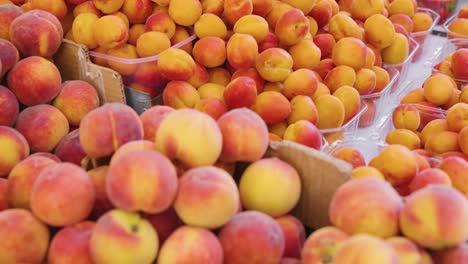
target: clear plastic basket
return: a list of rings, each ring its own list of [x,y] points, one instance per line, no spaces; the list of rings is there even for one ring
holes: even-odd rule
[[[453,39],[449,39],[441,49],[434,60],[432,70],[433,73],[442,73],[436,67],[440,62],[444,61],[445,58],[452,53],[461,48],[468,48],[468,38],[455,38]],[[454,78],[455,81],[458,85],[460,90],[463,86],[464,86],[468,84],[468,79],[458,79]]]
[[[433,22],[429,29],[425,31],[417,32],[410,33],[410,37],[411,37],[416,41],[417,41],[420,47],[419,48],[416,52],[414,56],[412,61],[418,61],[421,57],[421,56],[428,45],[426,43],[427,37],[431,34],[432,30],[437,24],[440,18],[440,15],[436,12],[428,8],[419,8],[418,7],[417,12],[425,13],[431,16],[433,21]]]
[[[449,29],[450,24],[457,18],[457,14],[456,14],[447,19],[443,25],[443,27],[447,33],[447,37],[448,39],[463,38],[468,38],[468,35],[465,35],[454,32]]]
[[[418,6],[422,8],[428,8],[433,10],[437,12],[440,16],[440,18],[438,24],[439,25],[443,24],[450,16],[452,16],[456,8],[458,1],[456,0],[418,0]]]

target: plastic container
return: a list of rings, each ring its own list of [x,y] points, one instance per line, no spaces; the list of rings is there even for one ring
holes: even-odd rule
[[[443,24],[449,17],[453,15],[455,10],[456,10],[458,0],[418,0],[418,6],[422,8],[427,8],[432,10],[436,12],[440,15],[440,20],[439,18],[438,25],[439,25]]]
[[[432,71],[434,73],[441,73],[441,71],[440,70],[436,68],[439,63],[445,60],[446,57],[457,50],[461,48],[468,48],[468,38],[455,38],[448,41],[447,41],[438,54],[437,54],[433,64]],[[468,84],[468,79],[458,79],[454,78],[460,89],[464,86]]]
[[[337,128],[324,129],[320,129],[320,132],[325,139],[328,144],[333,144],[335,141],[340,140],[347,138],[352,138],[356,136],[359,125],[359,121],[361,117],[367,110],[367,105],[361,100],[361,109],[354,117],[341,127]]]
[[[409,37],[409,53],[407,58],[402,63],[396,64],[383,64],[384,68],[389,69],[387,68],[392,67],[399,71],[399,75],[397,79],[394,83],[390,92],[392,94],[396,92],[398,92],[398,88],[402,81],[406,80],[409,71],[409,67],[412,61],[414,56],[418,50],[420,46],[418,42],[411,37]]]
[[[159,55],[149,57],[133,59],[129,59],[113,56],[98,52],[90,51],[89,54],[90,59],[95,63],[113,69],[123,76],[122,77],[125,86],[133,88],[138,96],[136,96],[145,102],[152,101],[150,100],[160,94],[167,82],[157,71],[156,67]],[[190,42],[192,42],[196,37],[192,29],[188,28],[189,32],[191,35],[186,39],[172,46],[172,48],[179,48]]]
[[[359,121],[359,128],[364,128],[372,126],[376,120],[380,119],[391,98],[389,96],[392,88],[397,79],[398,79],[399,73],[395,68],[391,67],[387,67],[386,69],[390,76],[390,80],[386,87],[380,92],[361,96],[361,100],[365,103],[367,107],[366,111],[362,115]]]
[[[457,18],[457,14],[456,14],[452,16],[444,22],[443,27],[447,33],[447,37],[448,39],[463,38],[468,38],[468,35],[465,35],[453,32],[449,29],[450,24]]]
[[[421,57],[421,56],[428,45],[426,43],[427,37],[431,34],[432,30],[437,24],[440,18],[440,15],[434,11],[428,8],[419,8],[418,7],[417,12],[429,14],[432,18],[433,22],[429,29],[425,31],[417,32],[410,33],[410,37],[411,37],[416,41],[417,41],[420,46],[413,58],[413,62],[418,61]]]

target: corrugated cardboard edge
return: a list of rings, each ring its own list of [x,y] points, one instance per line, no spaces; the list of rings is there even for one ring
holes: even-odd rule
[[[322,152],[289,141],[271,142],[266,157],[277,157],[295,167],[302,179],[302,188],[300,201],[293,211],[293,215],[299,218],[305,226],[312,228],[319,228],[330,225],[328,214],[330,203],[334,193],[344,183],[350,179],[352,168],[348,163],[330,156]]]
[[[88,55],[88,49],[84,46],[68,40],[63,40],[62,45],[54,57],[54,61],[61,73],[63,81],[68,80],[82,80],[89,83],[95,87],[99,95],[102,104],[112,102],[126,103],[125,92],[122,77],[115,70],[97,65],[91,62]]]

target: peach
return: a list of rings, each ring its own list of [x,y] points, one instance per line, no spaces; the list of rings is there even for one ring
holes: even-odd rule
[[[209,73],[210,77],[209,82],[212,83],[218,84],[224,86],[228,84],[231,80],[231,73],[226,69],[222,67],[214,67],[216,68],[209,69]]]
[[[219,126],[223,136],[223,146],[220,158],[222,161],[229,162],[243,161],[246,162],[253,162],[262,158],[268,147],[268,128],[260,117],[254,112],[246,108],[242,108],[238,109],[232,110],[221,116],[218,120],[218,126]]]
[[[338,66],[342,65],[346,65],[351,67],[357,71],[364,67],[366,64],[367,50],[367,46],[360,40],[356,38],[350,37],[346,37],[341,39],[333,46],[332,57],[333,63]],[[347,56],[351,52],[356,55],[352,57]]]
[[[349,66],[343,65],[334,68],[328,72],[324,80],[324,82],[330,90],[330,92],[334,92],[339,88],[343,86],[353,86],[356,80],[356,74],[354,70],[354,69]]]
[[[460,149],[458,143],[458,135],[456,132],[448,131],[442,131],[430,137],[429,137],[424,146],[427,151],[432,155],[439,155],[446,152],[457,151],[461,150]]]
[[[384,238],[390,237],[396,235],[399,229],[398,216],[403,205],[403,201],[396,191],[387,183],[383,180],[369,177],[364,177],[350,180],[338,188],[332,199],[329,210],[330,219],[333,224],[342,230],[349,234],[365,233]],[[364,202],[365,206],[361,206]]]
[[[157,149],[167,156],[171,159],[176,159],[181,162],[184,167],[188,168],[211,165],[215,163],[221,154],[222,148],[222,134],[214,119],[208,115],[192,109],[180,109],[166,116],[159,126],[157,135],[155,141]],[[184,142],[191,142],[189,146]],[[208,148],[201,146],[208,146],[205,144],[210,144]],[[172,131],[180,131],[175,134]]]
[[[362,28],[360,28],[356,22],[349,16],[344,14],[338,14],[333,16],[330,21],[328,25],[329,29],[329,32],[333,35],[336,40],[346,37],[354,37],[362,40],[364,36],[364,32]]]
[[[316,46],[321,50],[321,59],[324,60],[322,59],[330,58],[332,54],[334,46],[336,45],[336,41],[333,35],[332,35],[328,33],[319,33],[313,37],[313,41]]]
[[[7,189],[8,197],[8,202],[11,206],[15,208],[19,208],[30,209],[30,196],[33,185],[35,181],[39,175],[44,169],[53,164],[56,164],[57,162],[51,159],[44,157],[28,157],[19,163],[13,168],[8,177],[8,185]]]
[[[319,0],[317,1],[311,1],[308,3],[316,2],[315,4],[309,13],[305,13],[303,14],[308,14],[310,16],[317,22],[318,28],[322,28],[327,25],[333,16],[333,10],[332,6],[330,2],[325,0]]]
[[[242,77],[243,76],[252,78],[256,83],[257,93],[259,93],[263,92],[264,88],[264,83],[265,83],[264,79],[263,79],[255,68],[247,68],[249,69],[244,69],[236,70],[232,75],[232,80],[238,77]]]
[[[468,245],[465,241],[465,243],[461,243],[460,245],[450,248],[438,251],[433,254],[433,258],[435,262],[434,263],[446,264],[455,263],[463,263],[467,261],[468,261]]]
[[[52,226],[63,226],[75,224],[83,220],[90,214],[94,204],[95,196],[94,186],[91,179],[85,171],[76,165],[69,163],[58,163],[46,167],[37,177],[33,185],[30,198],[31,208],[34,214],[42,221]],[[81,202],[76,204],[77,199]]]
[[[282,93],[284,89],[284,84],[281,82],[266,82],[264,85],[264,91],[273,91]]]
[[[82,120],[80,124],[80,142],[87,155],[93,158],[99,158],[108,156],[111,154],[122,145],[130,141],[142,139],[143,137],[143,126],[137,114],[128,106],[118,103],[107,103],[102,106],[89,112]],[[96,121],[103,126],[95,126]]]
[[[222,100],[214,98],[205,98],[207,99],[202,99],[195,104],[195,109],[196,109],[209,115],[214,119],[217,120],[225,113],[228,111],[226,105]]]
[[[319,129],[323,129],[336,128],[340,127],[344,124],[345,112],[345,108],[343,103],[336,97],[332,95],[324,95],[317,98],[315,102],[319,117],[319,120],[317,125]]]
[[[448,34],[449,38],[458,37],[463,37],[461,38],[468,36],[468,32],[467,28],[468,22],[468,18],[455,18],[448,26],[449,33]]]
[[[221,38],[217,37],[204,37],[195,43],[193,50],[193,54],[195,61],[206,67],[211,67],[209,68],[217,67],[223,65],[225,61],[227,56],[226,43]]]
[[[225,0],[224,3],[224,10],[223,15],[226,20],[229,24],[233,25],[241,18],[248,15],[251,15],[253,11],[253,4],[251,0]]]
[[[463,89],[461,91],[460,98],[460,102],[467,103],[468,105],[468,85],[465,85]]]
[[[265,38],[262,42],[258,43],[258,51],[261,52],[262,52],[270,48],[278,48],[279,46],[279,40],[277,36],[272,32],[268,32],[267,36]]]
[[[95,190],[95,198],[94,207],[92,212],[89,219],[97,219],[105,213],[113,208],[113,206],[109,200],[106,191],[106,183],[107,174],[110,167],[106,165],[104,166],[100,166],[95,168],[88,171],[88,175],[89,175],[93,183]]]
[[[277,158],[265,158],[251,164],[244,172],[241,177],[239,185],[239,191],[242,204],[247,210],[254,210],[262,212],[274,217],[278,217],[287,213],[293,209],[299,200],[301,191],[301,179],[294,167],[283,161]]]
[[[176,25],[175,23],[170,16],[166,13],[159,12],[154,14],[153,14],[148,17],[145,23],[145,28],[146,32],[159,32],[165,34],[168,39],[170,39],[174,36],[176,29]]]
[[[69,162],[79,166],[81,166],[81,161],[87,156],[83,149],[80,143],[79,136],[79,128],[71,132],[62,139],[56,147],[54,153],[61,161],[65,162]]]
[[[406,238],[402,237],[392,237],[385,240],[386,243],[391,246],[397,255],[400,263],[417,264],[422,263],[422,257],[420,253],[420,248],[410,240]]]
[[[319,130],[314,124],[309,121],[305,120],[300,120],[296,122],[289,125],[284,133],[284,140],[295,142],[315,149],[320,150],[322,146],[322,137]]]
[[[252,0],[253,8],[253,14],[258,15],[264,17],[272,10],[273,5],[274,1],[272,0]]]
[[[206,68],[202,65],[198,63],[196,63],[196,67],[195,68],[194,73],[191,78],[186,82],[188,82],[193,86],[196,88],[197,88],[204,84],[208,82],[209,78],[209,74]]]
[[[385,8],[384,3],[386,3],[382,0],[375,0],[371,1],[361,0],[355,0],[357,1],[352,1],[350,8],[351,14],[353,18],[356,18],[361,20],[364,21],[368,18],[374,15],[378,14],[382,14]]]
[[[269,126],[268,128],[270,133],[278,136],[282,139],[286,130],[288,126],[288,124],[286,121],[282,121],[277,123],[276,123]]]
[[[120,47],[126,43],[129,37],[128,33],[129,29],[123,20],[117,16],[113,15],[105,15],[96,20],[94,24],[94,37],[98,45],[105,48],[110,49]]]
[[[455,132],[460,132],[464,127],[468,126],[468,103],[457,103],[448,110],[446,115],[447,125],[449,130]]]
[[[403,184],[409,183],[414,177],[418,172],[418,164],[415,155],[409,149],[404,146],[400,145],[390,145],[385,148],[376,156],[369,162],[369,166],[375,167],[384,175],[386,180],[393,185],[396,186]],[[388,160],[392,160],[392,163],[389,163]]]
[[[312,17],[308,15],[306,17],[309,21],[309,32],[312,37],[314,37],[317,33],[319,28],[318,27],[317,21]]]
[[[468,162],[462,158],[458,157],[447,157],[442,160],[436,167],[442,170],[450,177],[453,187],[465,194],[468,194],[468,175],[465,173],[468,169]]]
[[[76,5],[73,9],[73,13],[74,17],[76,17],[80,14],[85,13],[93,13],[97,15],[98,16],[102,16],[102,12],[98,9],[97,9],[95,3],[94,5],[94,1],[88,0],[90,1],[85,1],[81,3]]]
[[[210,99],[208,98],[218,99],[224,102],[224,93],[225,87],[222,85],[215,83],[208,83],[204,84],[198,88],[198,92],[200,96],[200,99]]]
[[[87,113],[96,108],[99,107],[99,98],[95,88],[91,85],[84,81],[78,80],[74,80],[72,81],[67,81],[62,84],[62,88],[59,94],[55,99],[53,103],[54,106],[64,113],[70,125],[74,126],[78,126],[81,120]]]
[[[214,229],[221,227],[226,223],[236,214],[239,203],[239,194],[235,183],[231,175],[222,169],[211,166],[205,166],[186,171],[180,178],[178,194],[174,203],[174,207],[178,215],[184,223],[193,226]]]
[[[15,123],[19,113],[19,105],[15,95],[7,88],[1,85],[0,86],[0,112],[4,113],[0,117],[0,126],[13,126]]]
[[[284,82],[284,88],[283,93],[287,98],[291,100],[293,98],[298,95],[313,96],[316,90],[317,90],[318,82],[317,78],[313,71],[306,69],[300,69],[295,71],[288,76]]]
[[[359,119],[359,126],[360,128],[364,128],[370,126],[374,123],[377,113],[376,109],[376,105],[374,101],[375,100],[363,100],[362,103],[366,105],[367,109],[364,111]]]
[[[283,255],[284,258],[299,258],[301,255],[301,250],[303,247],[306,238],[305,235],[305,230],[303,224],[295,217],[291,215],[286,215],[276,219],[276,221],[280,226],[283,232],[283,235],[285,239],[285,247]]]
[[[306,69],[311,69],[309,70],[315,69],[318,65],[320,61],[321,53],[320,49],[316,46],[312,40],[303,40],[289,48],[289,52],[293,60],[293,70]]]
[[[214,14],[210,13],[203,13],[194,25],[194,30],[195,34],[198,38],[211,37],[217,37],[223,39],[227,36],[227,28],[225,24],[222,19],[218,16]]]
[[[343,123],[346,123],[354,117],[360,111],[361,107],[360,95],[359,94],[357,90],[350,86],[346,85],[344,85],[337,89],[333,94],[333,96],[337,97],[343,104],[345,112],[345,114]]]
[[[159,54],[158,69],[163,76],[171,80],[178,81],[185,81],[189,79],[194,72],[196,66],[195,62],[191,56],[186,52],[182,50],[174,48],[169,48]]]
[[[333,153],[334,157],[342,160],[347,162],[351,165],[352,165],[353,169],[358,167],[365,166],[366,164],[365,158],[359,150],[353,147],[344,147]]]
[[[159,213],[169,208],[175,198],[177,189],[177,178],[176,169],[168,159],[156,151],[146,150],[129,150],[114,159],[109,168],[106,180],[106,191],[111,203],[117,207],[130,211],[135,211],[140,210],[147,213]],[[131,185],[134,183],[139,185],[143,184],[151,189],[146,190],[143,197],[140,195],[141,191],[137,191],[137,185]],[[123,182],[128,188],[123,189],[120,187]]]
[[[275,263],[279,263],[284,251],[285,245],[285,240],[280,225],[273,219],[264,213],[252,211],[246,211],[235,215],[221,230],[218,236],[222,245],[224,253],[224,262],[233,264],[238,263],[250,263],[254,264]]]
[[[424,89],[422,88],[415,88],[404,96],[400,101],[400,104],[416,104],[425,101],[424,93]]]
[[[438,156],[442,159],[444,159],[450,157],[457,157],[461,158],[466,161],[468,161],[468,155],[466,155],[462,152],[458,151],[453,151],[455,152],[447,152]],[[435,166],[439,164],[440,162],[440,160],[435,160],[433,164]]]
[[[221,16],[224,8],[224,1],[216,0],[200,0],[200,1],[202,5],[203,14],[211,13],[219,17]]]
[[[393,110],[392,117],[392,121],[395,128],[400,129],[408,129],[412,131],[416,131],[419,127],[421,122],[421,119],[419,111],[415,106],[411,105],[407,105],[403,104],[398,106]]]
[[[55,234],[51,242],[47,257],[49,263],[89,263],[93,262],[89,251],[89,244],[92,230],[96,223],[89,221],[85,221],[71,226],[65,227]]]
[[[385,140],[387,144],[399,144],[404,146],[411,150],[417,149],[421,148],[421,141],[419,137],[414,131],[407,129],[396,129],[389,132],[386,137]]]
[[[86,45],[89,49],[93,49],[99,47],[94,33],[94,28],[96,21],[100,18],[96,14],[92,13],[82,13],[75,17],[72,26],[72,33],[74,41],[80,44]]]
[[[309,31],[309,21],[299,9],[294,8],[287,11],[279,17],[275,27],[275,33],[279,40],[281,44],[289,46],[294,45],[301,41]]]
[[[129,29],[129,36],[128,43],[136,47],[138,38],[144,33],[146,32],[145,25],[143,24],[133,24]]]
[[[460,102],[460,99],[461,91],[456,88],[453,89],[453,94],[451,98],[446,104],[442,105],[442,109],[446,110],[449,109],[456,104]]]
[[[356,74],[356,79],[353,86],[357,90],[358,90],[359,94],[364,95],[372,93],[374,91],[376,84],[376,75],[372,70],[363,68],[365,69],[360,69]]]
[[[125,261],[131,263],[151,263],[155,260],[158,250],[159,245],[157,232],[148,221],[136,213],[116,209],[108,212],[99,218],[91,233],[91,237],[89,246],[91,257],[94,263],[115,263],[121,261]],[[109,247],[117,253],[114,254],[108,254]],[[130,246],[132,249],[130,253],[126,250]],[[117,233],[120,239],[115,239]]]
[[[415,14],[417,6],[417,5],[416,1],[410,0],[394,0],[389,4],[388,8],[388,12],[390,16],[396,14],[405,14],[411,17]]]
[[[69,132],[69,125],[65,116],[61,111],[54,107],[46,104],[42,104],[26,108],[20,113],[17,120],[15,128],[27,139],[32,152],[51,152],[57,145]]]
[[[107,52],[108,55],[120,58],[127,59],[137,59],[138,57],[137,51],[135,46],[128,44],[123,44],[123,45],[115,48],[109,49]],[[132,75],[136,72],[138,64],[131,64],[123,62],[119,62],[116,60],[108,60],[108,64],[112,69],[116,71],[122,75]]]
[[[266,91],[259,94],[256,99],[255,103],[252,108],[265,122],[268,125],[274,124],[284,120],[290,115],[291,111],[291,107],[290,103],[286,97],[280,93],[275,91]]]
[[[369,166],[361,166],[354,168],[352,171],[351,178],[371,177],[372,177],[384,180],[385,179],[383,174],[377,169]]]
[[[64,0],[29,0],[29,2],[31,9],[47,11],[59,19],[62,19],[67,13],[67,6]]]
[[[55,65],[46,59],[36,56],[33,56],[26,58],[15,64],[8,75],[8,86],[22,104],[29,106],[41,104],[49,102],[59,94],[61,87],[61,78],[60,73]]]
[[[293,59],[289,53],[282,49],[278,48],[269,48],[258,55],[256,62],[256,69],[265,80],[272,82],[277,82],[284,81],[288,77],[291,72],[293,65]]]
[[[288,124],[292,124],[298,121],[302,120],[306,120],[310,122],[315,125],[317,124],[318,120],[318,112],[316,107],[314,103],[310,97],[303,95],[298,95],[293,98],[290,102],[291,106],[291,112],[287,120]]]
[[[458,137],[458,140],[459,146],[462,152],[466,155],[468,155],[468,126],[465,126],[464,128],[460,130]]]
[[[393,24],[395,31],[395,33],[399,33],[404,35],[405,37],[409,37],[409,33],[403,25],[396,23]]]
[[[444,131],[448,131],[448,127],[447,122],[445,119],[435,119],[431,121],[422,129],[420,136],[422,144],[425,145],[429,138],[434,135],[440,132]]]
[[[94,6],[99,10],[105,14],[110,14],[120,10],[123,5],[125,0],[108,1],[104,0],[93,0]]]
[[[185,26],[190,26],[195,24],[202,14],[202,5],[199,0],[171,0],[169,5],[168,12],[171,17],[178,25]]]
[[[154,140],[161,122],[168,114],[174,111],[173,107],[158,105],[152,107],[141,114],[140,118],[143,125],[144,133],[144,139],[149,140],[154,142]]]
[[[0,242],[0,262],[5,263],[19,263],[23,262],[34,263],[42,263],[46,256],[49,243],[49,239],[50,235],[47,226],[41,222],[29,211],[22,209],[8,209],[0,212],[0,232],[3,238]]]
[[[174,35],[171,39],[171,44],[174,45],[183,41],[189,38],[191,36],[190,35],[186,28],[176,25],[176,29]],[[189,42],[179,47],[179,49],[183,50],[190,54],[192,53],[193,44],[190,40]]]
[[[0,39],[0,62],[1,66],[0,73],[0,78],[7,72],[19,61],[20,57],[19,53],[16,47],[9,41],[5,39]],[[0,11],[1,13],[1,8]]]
[[[196,227],[184,226],[174,231],[166,241],[161,248],[158,258],[158,263],[183,263],[187,262],[197,264],[208,263],[222,263],[223,259],[223,252],[221,244],[217,237],[212,233],[205,229]]]
[[[148,220],[157,232],[160,243],[163,244],[174,231],[178,228],[183,225],[182,221],[180,219],[177,215],[173,207],[170,208],[161,213],[155,214],[143,214],[144,218]]]
[[[148,17],[152,14],[153,8],[151,0],[125,0],[122,6],[121,11],[127,17],[129,22],[132,24],[145,23]]]
[[[395,252],[390,245],[379,239],[373,236],[365,234],[360,234],[352,237],[343,243],[336,253],[334,259],[334,263],[363,263],[367,262],[374,263],[384,263],[388,264],[393,263],[399,263],[398,255]]]
[[[262,42],[267,36],[269,31],[269,26],[267,21],[263,17],[256,15],[247,15],[240,18],[234,25],[233,29],[235,33],[248,34],[254,37],[258,43]]]
[[[226,47],[227,55],[227,59],[229,63],[233,68],[238,69],[244,69],[252,67],[255,63],[257,59],[258,51],[258,46],[255,38],[250,35],[238,33],[236,33],[229,38]]]
[[[155,147],[154,142],[147,140],[134,140],[123,145],[119,148],[117,150],[112,156],[110,163],[111,165],[122,156],[123,156],[129,152],[136,151],[144,150],[151,151],[156,151]]]
[[[333,260],[336,252],[339,248],[349,237],[346,233],[335,227],[327,226],[316,230],[306,240],[303,248],[301,254],[302,263],[326,263]]]
[[[430,29],[433,23],[433,19],[432,16],[427,13],[423,12],[416,12],[412,18],[413,23],[414,25],[413,32],[424,32]]]
[[[432,164],[434,161],[429,159],[432,157],[427,151],[419,149],[420,150],[413,150],[413,153],[417,155],[415,155],[417,161],[418,167],[418,171],[422,171],[431,167],[435,165]]]
[[[18,17],[24,13],[22,9],[19,7],[12,4],[6,4],[0,6],[0,39],[10,40],[9,30],[10,32],[10,26],[14,19]]]
[[[253,79],[249,77],[242,76],[234,79],[227,85],[224,91],[224,98],[228,107],[232,109],[234,108],[249,107],[255,103],[257,95],[256,83]]]
[[[414,192],[427,186],[433,184],[442,184],[446,185],[451,186],[451,180],[449,176],[443,170],[435,168],[429,168],[424,170],[423,170],[414,177],[409,186],[411,192]]]
[[[375,73],[376,77],[376,83],[375,88],[373,92],[376,93],[383,91],[386,88],[390,81],[390,76],[388,72],[384,69],[378,66],[372,66],[370,69]]]
[[[158,93],[167,85],[168,81],[165,77],[164,78],[158,69],[157,63],[151,62],[144,63],[139,63],[133,76],[135,83],[145,87],[154,93]],[[134,86],[133,88],[139,88]]]
[[[9,208],[10,206],[8,200],[8,195],[7,191],[8,185],[9,184],[7,179],[3,178],[0,178],[0,212],[5,210]]]
[[[150,31],[152,32],[147,32],[142,34],[138,39],[136,45],[136,51],[139,57],[150,57],[156,55],[169,48],[170,48],[171,44],[170,40],[165,33]]]
[[[403,14],[395,14],[391,16],[390,15],[389,20],[394,24],[399,24],[403,26],[406,30],[408,33],[413,32],[414,24],[414,23],[411,18],[407,15]]]
[[[383,62],[387,64],[396,64],[404,62],[408,56],[409,52],[409,43],[408,38],[403,35],[404,34],[396,33],[395,36],[394,40],[391,45],[383,49],[381,53],[382,55]]]
[[[265,17],[271,29],[274,29],[279,18],[286,12],[294,8],[290,5],[281,1],[273,1],[271,10],[270,11]]]
[[[366,63],[366,67],[371,68],[372,70],[373,65],[372,67],[368,67],[370,62],[369,63],[369,58],[372,58],[372,54],[374,57],[374,66],[382,67],[383,66],[382,57],[380,51],[376,48],[370,44],[367,44],[368,49],[368,53],[370,52],[370,56],[369,53],[368,56]]]
[[[165,105],[171,107],[175,109],[186,108],[193,108],[200,99],[199,95],[196,89],[190,83],[182,81],[170,81],[166,86],[163,92],[163,100]]]
[[[400,219],[401,231],[406,237],[427,248],[436,250],[455,246],[465,241],[468,236],[468,228],[465,224],[468,219],[468,201],[461,193],[449,186],[437,184],[428,186],[413,193],[408,196],[400,214]],[[451,215],[451,217],[446,217],[446,215]]]

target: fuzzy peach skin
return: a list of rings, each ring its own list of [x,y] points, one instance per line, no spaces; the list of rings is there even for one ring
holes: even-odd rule
[[[19,52],[15,46],[9,41],[5,39],[0,39],[0,62],[1,60],[0,79],[7,72],[20,60],[20,56]],[[1,8],[0,11],[1,13]]]
[[[266,91],[259,94],[256,99],[255,104],[251,107],[256,113],[260,115],[267,125],[275,124],[288,118],[291,112],[291,107],[290,103],[284,95],[278,92],[274,91]]]
[[[158,62],[158,69],[163,76],[171,80],[186,81],[191,77],[194,72],[196,66],[195,62],[191,56],[186,52],[180,49],[173,48],[169,48],[161,53]]]
[[[11,22],[9,32],[11,42],[15,45],[23,56],[35,56],[50,57],[56,53],[62,42],[63,30],[59,20],[51,14],[42,10],[33,10],[20,15]]]
[[[115,209],[106,213],[97,220],[96,224],[91,233],[91,237],[89,247],[93,263],[101,263],[105,264],[116,263],[134,263],[149,264],[154,262],[158,252],[159,245],[157,232],[147,220],[142,217],[137,213],[128,212],[123,210]],[[109,252],[115,252],[110,255]]]
[[[14,129],[6,126],[0,126],[0,148],[5,151],[0,152],[0,177],[6,177],[17,163],[26,158],[29,154],[29,147],[28,142],[21,133]]]
[[[9,40],[10,36],[9,35],[10,25],[15,18],[23,14],[24,12],[21,8],[15,5],[11,4],[0,5],[0,38],[2,39]]]
[[[396,129],[408,129],[412,131],[416,131],[419,127],[421,123],[421,119],[419,111],[415,106],[403,104],[396,107],[393,111],[392,116],[392,120],[393,124]]]
[[[257,58],[255,66],[257,70],[260,74],[266,81],[275,82],[281,82],[285,80],[290,74],[292,70],[293,64],[293,59],[290,54],[286,51],[280,48],[269,48],[260,53]]]
[[[300,258],[302,249],[306,238],[305,235],[305,230],[303,225],[300,220],[295,217],[291,215],[286,215],[276,219],[277,222],[280,226],[283,232],[283,235],[285,239],[285,249],[283,255],[284,258]]]
[[[46,59],[36,56],[32,56],[26,58],[15,64],[9,73],[7,78],[8,86],[22,104],[30,106],[47,103],[54,99],[60,92],[62,79],[59,71],[55,65]]]
[[[309,31],[310,26],[308,20],[302,12],[302,11],[296,8],[287,11],[280,16],[276,24],[275,29],[275,33],[279,40],[281,44],[289,46],[296,44],[302,40]]]
[[[15,124],[17,117],[19,113],[19,105],[18,101],[15,96],[9,89],[4,86],[0,85],[0,112],[4,113],[0,117],[0,126],[12,126]]]
[[[65,136],[59,143],[55,148],[54,153],[61,161],[65,162],[69,162],[74,164],[80,166],[82,161],[86,156],[86,154],[81,145],[79,137],[79,128],[74,130]]]
[[[331,226],[327,226],[316,230],[306,240],[301,252],[301,257],[302,263],[306,264],[325,263],[333,261],[335,255],[337,251],[343,243],[345,241],[350,237],[338,228]]]
[[[41,263],[46,256],[49,242],[49,231],[46,225],[41,222],[29,211],[22,209],[8,209],[0,212],[0,234],[2,234],[2,238],[0,241],[0,263]]]
[[[17,208],[30,209],[30,197],[33,186],[37,178],[43,170],[49,166],[58,163],[50,158],[38,156],[34,157],[30,156],[19,163],[13,168],[8,177],[7,193],[8,195],[8,202],[12,207]]]
[[[298,95],[313,96],[317,89],[318,84],[318,80],[315,74],[312,70],[306,69],[300,69],[293,72],[288,76],[284,82],[284,89],[282,92],[289,100]]]
[[[343,263],[350,264],[371,263],[392,264],[399,263],[398,256],[391,246],[376,237],[366,234],[359,234],[350,238],[342,244],[342,245],[338,250],[335,256],[333,263],[339,264]]]
[[[287,163],[277,158],[266,158],[255,162],[248,166],[242,175],[240,180],[239,187],[240,196],[243,206],[248,210],[254,210],[262,212],[274,217],[278,217],[288,213],[294,208],[299,200],[301,192],[301,180],[299,175],[293,167]]]
[[[436,184],[428,186],[413,193],[407,197],[404,207],[401,211],[400,218],[401,231],[405,236],[426,248],[437,250],[458,245],[468,239],[468,226],[465,225],[468,220],[468,201],[460,192],[449,186]]]
[[[144,139],[154,142],[159,126],[162,121],[167,115],[176,110],[168,106],[156,105],[145,111],[139,116],[143,125],[144,131]]]
[[[168,159],[156,151],[146,150],[131,150],[122,154],[111,162],[106,179],[106,192],[112,204],[119,208],[131,211],[142,211],[148,213],[158,213],[163,211],[170,207],[175,198],[177,190],[177,176],[176,169]],[[147,189],[141,189],[141,186],[147,186]],[[123,182],[127,188],[122,188]]]
[[[18,117],[15,127],[20,133],[22,133],[27,140],[32,152],[51,152],[69,132],[69,125],[65,116],[56,108],[50,105],[42,104],[30,107],[29,107],[22,111]]]
[[[224,40],[218,37],[212,36],[208,36],[202,38],[196,42],[194,46],[192,51],[195,61],[206,67],[212,68],[220,66],[224,64],[227,55],[226,44]]]
[[[468,174],[466,173],[468,169],[468,162],[462,158],[458,157],[447,157],[442,160],[437,166],[437,168],[443,170],[450,178],[453,187],[462,193],[468,194]]]
[[[73,80],[71,81],[67,81],[63,83],[59,95],[55,99],[53,103],[55,107],[62,111],[67,118],[70,125],[74,126],[78,126],[84,116],[89,112],[99,106],[99,97],[95,88],[87,82],[79,80]]]
[[[333,47],[332,54],[332,58],[333,62],[336,66],[345,65],[352,67],[354,70],[358,71],[366,65],[367,55],[367,47],[364,42],[359,39],[352,37],[346,37],[339,40]],[[348,56],[351,51],[355,56]]]
[[[56,264],[67,263],[71,264],[92,263],[89,247],[92,229],[93,229],[96,223],[89,221],[85,221],[74,225],[66,227],[57,232],[50,243],[47,259],[49,264]]]
[[[220,242],[214,234],[208,230],[202,228],[187,226],[183,226],[174,231],[162,246],[158,256],[158,263],[184,263],[203,264],[208,263],[219,264],[223,264],[223,250]]]
[[[390,237],[396,235],[399,230],[399,224],[398,219],[400,211],[403,206],[403,201],[396,191],[387,183],[380,179],[366,177],[364,178],[352,179],[343,185],[337,190],[332,199],[329,210],[330,219],[333,224],[344,231],[349,234],[365,233],[384,238]]]
[[[305,120],[300,120],[296,122],[291,124],[287,128],[284,133],[283,139],[289,141],[295,142],[302,145],[319,150],[321,149],[323,143],[322,140],[322,136],[318,128],[314,124],[309,121]]]
[[[229,111],[220,117],[217,122],[223,136],[223,146],[220,159],[226,162],[233,162],[238,161],[253,162],[262,158],[267,150],[269,141],[268,138],[268,128],[264,122],[258,114],[247,108],[240,108]]]
[[[255,103],[257,96],[256,82],[251,77],[242,76],[234,79],[225,87],[223,96],[227,106],[231,109],[238,108],[247,107],[251,107]]]
[[[234,216],[221,230],[218,236],[222,245],[224,253],[224,263],[229,264],[239,264],[243,263],[260,264],[272,264],[279,263],[284,251],[285,245],[285,240],[280,225],[274,219],[263,213],[254,211],[244,211]]]
[[[222,134],[220,129],[216,122],[208,115],[192,109],[180,109],[167,115],[159,126],[155,141],[156,148],[172,160],[176,160],[181,163],[184,167],[191,168],[201,166],[213,165],[218,159],[222,150]]]
[[[428,168],[424,170],[417,174],[411,182],[409,186],[411,192],[414,192],[427,186],[431,184],[444,184],[450,186],[452,186],[451,180],[447,173],[446,174],[443,170],[436,168]]]
[[[95,199],[95,191],[93,183],[87,172],[75,165],[70,163],[53,164],[47,167],[39,174],[34,182],[31,193],[30,201],[32,211],[40,220],[49,225],[59,227],[74,224],[86,219],[91,212]],[[76,203],[77,199],[81,202]]]
[[[188,170],[180,177],[178,194],[174,203],[174,207],[178,215],[185,224],[193,226],[211,229],[215,229],[220,227],[227,223],[236,213],[239,205],[239,194],[235,183],[231,175],[221,169],[211,166],[205,166]]]
[[[83,118],[80,124],[80,142],[87,155],[93,158],[99,158],[109,156],[122,145],[130,141],[143,139],[143,126],[136,112],[128,106],[120,103],[107,103],[102,106],[91,111]],[[96,127],[96,123],[102,124]]]

